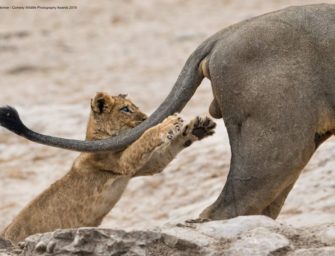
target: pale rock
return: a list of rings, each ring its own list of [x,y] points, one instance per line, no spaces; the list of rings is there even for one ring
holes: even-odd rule
[[[273,228],[277,228],[281,225],[269,217],[263,216],[258,215],[256,216],[240,216],[232,219],[220,221],[212,221],[204,223],[196,228],[199,232],[210,237],[218,239],[222,238],[231,239],[242,233],[243,233],[258,227]]]
[[[290,248],[290,243],[288,239],[282,235],[277,233],[272,232],[265,228],[261,227],[248,232],[245,236],[233,243],[229,250],[227,255],[236,256],[248,255],[259,256],[266,256],[273,252],[283,249]]]
[[[288,254],[288,256],[334,256],[335,254],[335,248],[333,247],[322,247],[320,248],[316,248],[300,249]]]
[[[330,243],[335,243],[335,227],[333,226],[334,227],[329,227],[323,231],[322,232],[321,231],[319,235],[320,237],[322,242],[329,244]]]
[[[177,226],[169,228],[164,228],[162,231],[166,234],[165,239],[165,241],[169,244],[176,244],[179,240],[183,240],[198,244],[198,245],[202,247],[206,247],[215,242],[215,239],[209,237],[203,234],[199,233],[196,229],[186,226],[183,227]]]

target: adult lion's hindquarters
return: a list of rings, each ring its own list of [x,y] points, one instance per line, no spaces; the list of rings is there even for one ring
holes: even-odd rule
[[[230,31],[222,34],[225,44],[218,44],[210,57],[209,68],[214,93],[218,106],[220,106],[228,133],[232,152],[232,160],[227,181],[218,199],[201,214],[201,218],[222,219],[243,215],[265,214],[273,218],[277,217],[289,192],[303,169],[320,143],[334,133],[335,123],[335,71],[334,58],[328,56],[335,56],[335,5],[315,5],[314,6],[294,7],[260,17],[236,26]],[[315,140],[317,134],[327,134],[323,139]]]

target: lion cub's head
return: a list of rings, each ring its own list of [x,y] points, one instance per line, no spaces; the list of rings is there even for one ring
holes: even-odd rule
[[[128,99],[126,99],[126,95],[112,96],[106,93],[102,92],[98,92],[95,97],[95,98],[91,100],[91,112],[88,124],[86,136],[86,140],[93,140],[104,139],[113,136],[117,135],[121,132],[125,130],[130,129],[134,127],[142,122],[147,118],[146,114],[142,113],[137,106]]]

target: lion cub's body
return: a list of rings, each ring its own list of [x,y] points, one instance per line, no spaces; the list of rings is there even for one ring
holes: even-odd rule
[[[181,118],[174,116],[170,116],[160,124],[148,130],[136,141],[123,151],[115,152],[82,153],[78,156],[69,172],[28,204],[2,233],[1,235],[15,243],[32,234],[45,232],[60,228],[73,228],[83,226],[98,226],[107,213],[111,210],[120,198],[130,178],[134,176],[149,175],[162,171],[167,164],[183,149],[195,141],[212,134],[215,124],[209,119],[203,119],[197,118],[187,125],[183,127]],[[123,96],[112,97],[104,93],[98,93],[91,105],[92,109],[88,123],[86,140],[97,140],[114,136],[123,131],[134,127],[146,119],[146,115],[141,112],[134,104]]]

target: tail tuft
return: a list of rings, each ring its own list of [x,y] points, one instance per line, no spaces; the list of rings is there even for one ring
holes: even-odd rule
[[[17,134],[20,135],[24,132],[26,128],[24,124],[22,122],[16,109],[10,106],[6,106],[4,107],[0,107],[0,125]]]

